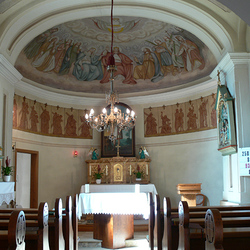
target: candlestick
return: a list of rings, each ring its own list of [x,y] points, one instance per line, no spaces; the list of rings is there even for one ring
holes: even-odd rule
[[[91,177],[91,164],[89,167],[89,174]]]
[[[148,164],[146,164],[146,175],[148,175]]]
[[[132,175],[131,164],[130,166],[130,177]]]
[[[108,166],[106,164],[106,177],[108,174]]]

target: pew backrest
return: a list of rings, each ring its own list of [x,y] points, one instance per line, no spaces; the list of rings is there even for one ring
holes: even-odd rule
[[[150,210],[149,223],[149,246],[150,250],[154,250],[154,234],[155,218],[155,212],[153,196],[151,192],[148,193],[148,198]]]
[[[15,210],[17,211],[13,211],[10,217],[8,228],[8,238],[9,250],[15,250],[13,249],[20,250],[24,250],[25,248],[25,240],[26,224],[25,215],[23,211],[21,211]]]
[[[208,209],[205,216],[205,226],[206,238],[205,249],[208,250],[220,250],[224,249],[223,246],[223,224],[222,220],[221,215],[218,209]]]
[[[74,236],[74,250],[78,250],[78,220],[79,216],[78,205],[78,194],[75,194],[74,197],[72,213],[73,226]]]

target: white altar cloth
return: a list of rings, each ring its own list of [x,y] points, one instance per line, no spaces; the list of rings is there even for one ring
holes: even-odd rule
[[[14,188],[15,182],[0,182],[0,205],[2,205],[4,201],[5,202],[8,204],[13,200],[14,200]]]
[[[118,193],[122,192],[125,193],[135,192],[135,184],[89,184],[89,192],[92,193]],[[140,184],[140,192],[143,193],[147,193],[151,192],[154,198],[157,193],[157,191],[154,184]],[[85,185],[82,185],[81,188],[80,193],[85,193]]]
[[[79,210],[80,214],[128,214],[126,215],[133,214],[142,214],[146,220],[149,216],[149,207],[148,198],[146,193],[134,193],[81,193],[79,196]]]

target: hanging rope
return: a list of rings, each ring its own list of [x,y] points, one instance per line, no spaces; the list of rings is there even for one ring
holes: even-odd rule
[[[115,65],[115,60],[113,54],[113,42],[114,38],[113,23],[113,0],[112,0],[111,7],[111,34],[112,32],[111,39],[111,54],[109,58],[109,65]]]

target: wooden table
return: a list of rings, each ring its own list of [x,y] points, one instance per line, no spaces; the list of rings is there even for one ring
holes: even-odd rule
[[[146,193],[81,193],[79,196],[79,213],[86,214],[90,213],[94,214],[94,238],[97,239],[102,240],[102,247],[107,248],[113,249],[125,247],[125,240],[130,239],[134,237],[134,222],[133,218],[134,214],[143,214],[147,220],[149,213],[149,205]]]

